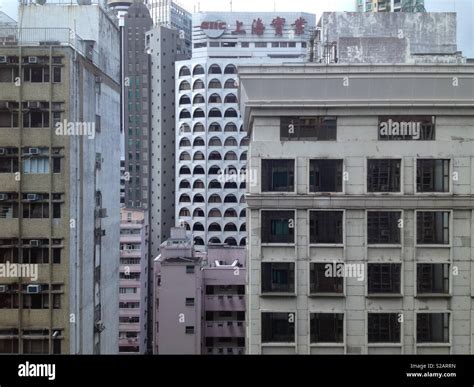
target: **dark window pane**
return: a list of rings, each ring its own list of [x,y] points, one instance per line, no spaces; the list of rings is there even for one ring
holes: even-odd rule
[[[449,244],[449,212],[417,212],[417,244],[439,244],[443,245]]]
[[[382,212],[370,211],[368,214],[368,244],[400,244],[401,229],[399,226],[399,222],[401,218],[401,212]]]
[[[417,294],[449,294],[449,264],[417,264]]]
[[[262,293],[294,293],[295,288],[294,263],[262,263]]]
[[[262,343],[293,343],[295,340],[295,313],[268,313],[264,312],[262,315]]]
[[[343,172],[343,160],[310,160],[310,192],[342,192]]]
[[[343,294],[344,278],[344,263],[310,263],[310,294],[325,293]]]
[[[294,160],[262,160],[262,192],[290,192],[294,191]]]
[[[312,211],[310,214],[310,244],[343,244],[343,211]]]
[[[367,186],[368,192],[400,192],[401,161],[396,159],[368,159],[368,167]]]
[[[294,243],[294,221],[295,215],[294,211],[262,211],[262,237],[262,243]]]
[[[301,141],[337,141],[337,117],[321,116],[319,117],[281,117],[281,140],[284,141],[292,140]]]
[[[417,192],[423,193],[424,192],[449,192],[450,168],[450,161],[441,159],[422,159],[417,161]]]
[[[401,264],[375,263],[368,263],[368,294],[400,294],[401,290]]]
[[[449,313],[417,313],[417,343],[449,343]]]
[[[395,313],[368,313],[368,343],[400,343],[400,329],[399,314]]]
[[[311,343],[342,343],[344,340],[343,334],[344,330],[343,326],[344,324],[344,315],[337,313],[317,313],[311,314],[310,321],[310,335]]]

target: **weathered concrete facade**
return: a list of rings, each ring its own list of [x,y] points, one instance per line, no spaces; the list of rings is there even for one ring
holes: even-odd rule
[[[258,185],[250,187],[247,194],[249,242],[247,295],[248,299],[247,336],[248,354],[327,354],[331,353],[394,354],[473,354],[473,258],[474,250],[474,127],[473,100],[474,94],[474,66],[372,66],[356,65],[348,66],[240,66],[242,109],[251,138],[249,153],[249,169],[258,172]],[[312,294],[311,264],[333,262],[359,265],[365,269],[376,263],[399,265],[401,272],[398,294],[370,294],[368,269],[364,279],[344,278],[343,290],[338,294]],[[436,124],[435,137],[429,141],[405,140],[384,140],[379,137],[380,116],[435,116]],[[337,117],[337,138],[327,141],[287,141],[280,138],[282,131],[280,117]],[[400,190],[389,193],[374,193],[368,189],[368,165],[371,159],[398,159],[400,164]],[[400,240],[392,245],[375,245],[368,242],[368,218],[372,211],[396,211],[400,213]],[[449,187],[443,193],[421,193],[418,188],[417,163],[420,159],[443,159],[449,161]],[[341,192],[316,193],[310,186],[311,160],[342,159]],[[265,159],[290,160],[294,168],[294,184],[291,192],[262,192],[262,164]],[[342,233],[340,243],[319,244],[312,241],[311,213],[315,211],[342,211]],[[272,262],[294,264],[294,290],[281,294],[264,294],[262,287],[262,266]],[[264,243],[263,212],[265,211],[290,211],[294,226],[294,242]],[[449,215],[445,245],[421,244],[419,212],[443,211]],[[417,267],[435,264],[447,264],[450,270],[445,279],[447,285],[444,294],[421,294]],[[341,315],[341,340],[326,344],[313,339],[311,321],[314,316],[328,313]],[[369,322],[373,313],[393,313],[398,319],[399,338],[390,342],[371,342]],[[288,329],[286,342],[266,339],[268,327],[263,325],[262,315],[276,312],[283,313],[295,322]],[[446,315],[444,342],[424,340],[421,323],[425,313]]]

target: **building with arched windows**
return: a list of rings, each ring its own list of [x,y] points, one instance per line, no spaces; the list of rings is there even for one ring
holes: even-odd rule
[[[245,196],[247,185],[252,183],[252,176],[246,174],[248,138],[242,120],[239,105],[238,65],[245,64],[295,62],[304,62],[307,57],[307,42],[315,24],[315,15],[300,13],[197,13],[193,19],[193,59],[176,62],[176,223],[185,227],[192,234],[196,247],[204,246],[210,243],[225,243],[232,246],[246,246],[246,211]]]

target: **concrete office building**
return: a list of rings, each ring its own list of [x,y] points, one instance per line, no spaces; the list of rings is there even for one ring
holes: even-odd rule
[[[47,4],[42,6],[23,5],[19,8],[23,29],[1,29],[0,68],[1,91],[0,102],[0,205],[0,259],[2,265],[22,263],[38,270],[38,276],[0,277],[0,353],[68,354],[112,354],[118,351],[118,313],[119,195],[120,125],[119,34],[118,29],[100,5]]]
[[[206,253],[194,250],[192,242],[184,228],[172,228],[172,237],[162,244],[161,253],[155,261],[155,327],[154,353],[163,354],[215,354],[232,355],[245,353],[245,282],[246,276],[244,248],[219,245],[209,245]]]
[[[123,60],[122,64],[124,77],[123,93],[125,162],[125,172],[127,177],[125,181],[125,202],[127,207],[149,209],[150,133],[151,106],[150,101],[150,57],[145,50],[145,34],[152,28],[153,23],[148,10],[141,0],[137,0],[132,3],[123,17]]]
[[[456,13],[457,23],[457,43],[460,51],[462,51],[467,58],[474,58],[474,47],[472,43],[474,36],[474,27],[472,21],[474,18],[474,3],[470,0],[356,0],[354,11],[363,12],[401,12],[452,12]]]
[[[426,0],[355,0],[356,7],[356,11],[361,12],[425,12],[424,4]]]
[[[466,61],[456,44],[456,13],[408,13],[402,12],[396,13],[324,12],[318,23],[318,28],[312,38],[311,42],[310,61],[318,63],[405,63],[409,64],[436,63],[442,64],[453,63],[462,63]]]
[[[147,211],[123,208],[121,213],[120,257],[119,307],[119,352],[130,354],[145,354],[147,347],[148,307],[147,303],[148,285],[148,270],[149,266],[148,251],[148,229]]]
[[[315,15],[301,13],[229,13],[198,13],[193,16],[193,56],[191,60],[180,62],[176,67],[176,150],[176,223],[183,225],[193,236],[194,244],[202,248],[209,243],[223,243],[235,246],[245,246],[246,236],[245,192],[247,184],[252,184],[251,179],[246,173],[248,137],[243,125],[238,103],[238,66],[247,63],[260,63],[305,62],[307,55],[307,42],[312,33],[315,21]]]
[[[191,50],[192,30],[192,14],[183,6],[179,2],[172,0],[144,0],[149,9],[155,26],[163,25],[164,26],[176,30],[180,33],[180,38],[184,40],[185,47],[189,51]]]
[[[474,65],[371,65],[367,64],[329,65],[309,65],[249,66],[240,68],[242,106],[251,139],[249,150],[249,170],[255,170],[259,177],[257,185],[251,186],[247,195],[249,240],[248,271],[247,344],[249,354],[473,354],[473,277],[471,259],[474,252],[474,159],[472,149],[474,118],[473,111]]]

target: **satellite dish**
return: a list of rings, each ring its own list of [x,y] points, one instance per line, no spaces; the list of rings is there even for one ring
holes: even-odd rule
[[[36,3],[40,5],[44,5],[46,2],[46,0],[36,0]]]

